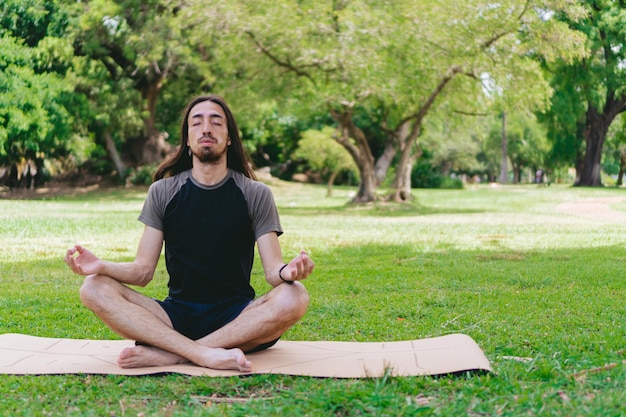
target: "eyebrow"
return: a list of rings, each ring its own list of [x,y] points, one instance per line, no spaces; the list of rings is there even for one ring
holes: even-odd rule
[[[190,119],[199,118],[205,117],[206,113],[202,112],[196,112],[190,116]],[[209,118],[216,118],[223,119],[224,117],[220,114],[216,112],[209,112],[208,115]]]

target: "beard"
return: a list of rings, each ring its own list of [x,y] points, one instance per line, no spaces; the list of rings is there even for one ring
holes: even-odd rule
[[[192,154],[198,159],[198,161],[204,164],[215,164],[219,162],[226,157],[226,153],[227,151],[226,147],[219,149],[215,149],[215,147],[209,147],[207,148],[202,148],[199,150],[192,150]]]

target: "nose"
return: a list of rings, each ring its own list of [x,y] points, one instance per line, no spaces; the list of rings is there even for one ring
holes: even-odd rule
[[[202,129],[203,133],[210,133],[210,125],[211,125],[209,120],[207,119],[206,118],[203,122]]]

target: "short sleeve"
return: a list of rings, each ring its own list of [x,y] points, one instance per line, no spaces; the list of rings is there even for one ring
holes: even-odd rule
[[[271,232],[275,232],[280,236],[283,232],[278,213],[272,193],[269,187],[262,183],[253,183],[255,191],[251,195],[251,215],[253,228],[256,239],[265,234]]]
[[[147,196],[140,214],[138,220],[146,225],[154,228],[163,231],[163,214],[158,209],[158,182],[152,184],[149,189]]]

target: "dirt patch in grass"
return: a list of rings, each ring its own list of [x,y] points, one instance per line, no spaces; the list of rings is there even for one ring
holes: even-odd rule
[[[604,220],[613,222],[622,221],[626,221],[626,213],[614,210],[609,205],[619,203],[626,200],[626,197],[605,197],[566,202],[560,204],[556,207],[556,211],[569,214],[586,217],[598,220]]]

